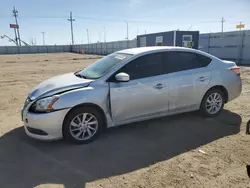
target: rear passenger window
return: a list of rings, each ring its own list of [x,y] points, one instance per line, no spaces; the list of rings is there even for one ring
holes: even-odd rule
[[[202,55],[190,52],[182,52],[177,51],[171,52],[172,51],[168,52],[165,52],[163,60],[164,72],[169,73],[177,72],[187,70],[194,69],[198,68],[205,67],[211,62],[211,59]]]
[[[201,66],[204,67],[208,66],[212,60],[208,57],[198,54],[197,53],[198,60]]]

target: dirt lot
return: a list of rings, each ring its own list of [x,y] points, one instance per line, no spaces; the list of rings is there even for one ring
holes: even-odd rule
[[[246,122],[250,119],[250,68],[242,67],[243,91],[241,96],[227,105],[221,115],[212,119],[203,119],[195,113],[191,113],[132,124],[108,130],[96,142],[86,145],[77,146],[60,141],[50,142],[40,142],[27,137],[24,133],[19,111],[30,90],[40,82],[55,75],[78,70],[95,61],[94,56],[84,56],[76,54],[66,53],[62,54],[8,55],[0,56],[0,188],[17,187],[21,188],[38,187],[64,187],[68,188],[75,187],[113,187],[121,188],[126,187],[156,187],[223,187],[227,188],[244,187],[250,187],[250,181],[246,172],[246,165],[250,163],[250,136],[245,135]]]

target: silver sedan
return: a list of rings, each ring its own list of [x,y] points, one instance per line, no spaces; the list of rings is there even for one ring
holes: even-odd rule
[[[87,143],[93,141],[106,128],[129,123],[175,114],[192,111],[200,110],[201,114],[206,117],[212,117],[218,115],[223,108],[224,104],[234,99],[240,95],[242,87],[240,75],[240,69],[234,62],[221,60],[211,55],[197,50],[178,47],[144,47],[119,51],[109,55],[101,59],[84,69],[78,72],[66,74],[54,77],[39,84],[31,91],[26,100],[22,112],[22,118],[27,135],[37,139],[46,140],[61,139],[61,138],[78,143]]]

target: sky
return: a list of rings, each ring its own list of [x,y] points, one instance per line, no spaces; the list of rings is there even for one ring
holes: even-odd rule
[[[38,46],[43,44],[42,32],[45,32],[45,43],[48,45],[71,44],[71,39],[70,30],[69,13],[71,10],[75,21],[73,22],[74,38],[76,44],[88,43],[86,28],[88,29],[90,42],[104,41],[104,29],[106,34],[106,41],[111,41],[124,40],[127,36],[127,25],[128,23],[129,39],[134,39],[138,35],[146,33],[153,33],[179,29],[180,30],[197,30],[201,33],[216,32],[221,32],[221,20],[223,16],[225,20],[224,27],[224,31],[231,31],[236,30],[236,25],[242,21],[245,25],[245,29],[250,29],[250,0],[66,0],[1,0],[0,11],[0,36],[6,35],[14,39],[14,30],[9,27],[9,24],[15,23],[12,14],[13,5],[18,11],[18,20],[20,28],[21,39],[30,44],[35,41]],[[14,45],[5,38],[0,40],[0,46],[5,45]]]

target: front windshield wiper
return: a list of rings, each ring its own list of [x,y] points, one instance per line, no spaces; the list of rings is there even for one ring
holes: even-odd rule
[[[87,77],[82,75],[78,73],[75,73],[75,77],[76,75],[77,77],[87,79]]]

